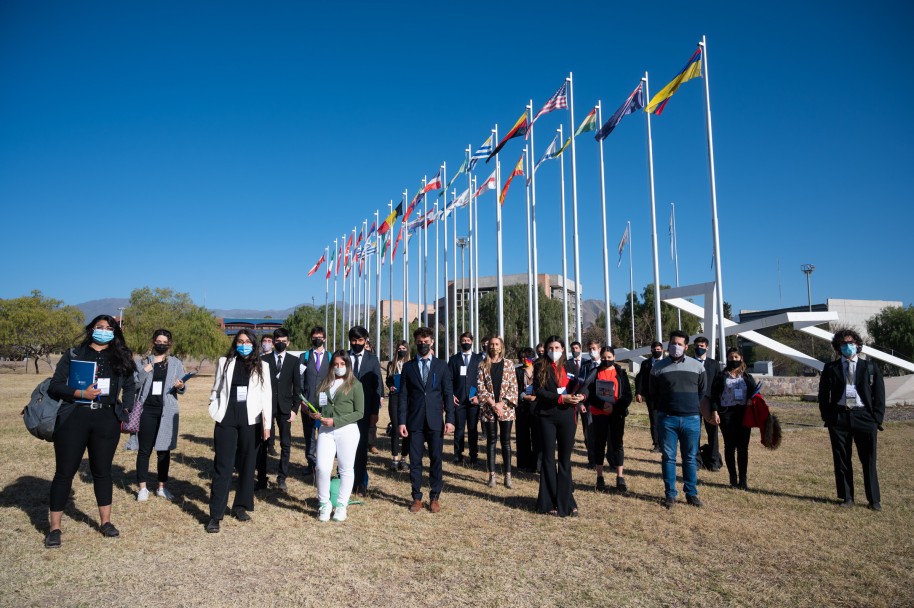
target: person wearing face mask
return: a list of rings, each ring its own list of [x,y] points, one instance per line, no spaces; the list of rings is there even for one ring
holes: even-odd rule
[[[489,340],[486,360],[479,365],[478,382],[478,394],[481,405],[480,413],[486,433],[487,455],[488,487],[495,487],[495,467],[496,445],[500,433],[505,487],[513,488],[511,473],[512,460],[510,438],[518,397],[518,389],[513,363],[504,357],[504,342],[499,336],[493,336]]]
[[[711,424],[719,426],[724,440],[725,461],[731,487],[748,490],[747,479],[748,451],[752,428],[743,425],[747,403],[757,391],[757,384],[752,375],[747,372],[740,349],[733,347],[727,350],[725,370],[718,372],[713,378],[706,405],[711,413]]]
[[[595,340],[588,341],[589,355],[586,359],[582,356],[581,344],[575,341],[571,343],[572,359],[566,363],[566,371],[577,385],[583,386],[590,382],[599,365],[600,357],[600,342]],[[592,423],[593,419],[587,404],[583,402],[579,404],[578,414],[581,422],[587,456],[588,468],[594,468],[597,461],[595,457]]]
[[[688,339],[688,335],[680,330],[671,331],[668,347],[669,356],[654,363],[650,373],[650,391],[657,413],[657,427],[661,438],[662,460],[662,474],[665,490],[662,506],[670,510],[675,506],[678,493],[676,487],[677,451],[678,443],[682,444],[682,473],[687,503],[695,507],[704,506],[697,492],[697,468],[696,459],[700,434],[700,404],[705,395],[705,369],[701,363],[685,354]]]
[[[459,352],[450,357],[448,364],[452,380],[455,409],[456,427],[454,437],[454,464],[464,463],[465,436],[467,439],[468,446],[469,465],[476,465],[478,457],[478,435],[480,404],[477,394],[478,368],[483,359],[481,355],[472,351],[474,338],[470,332],[464,332],[459,339]]]
[[[606,486],[603,474],[603,464],[607,454],[610,467],[615,467],[617,476],[616,489],[620,492],[627,492],[627,486],[624,475],[624,448],[623,444],[625,421],[632,398],[631,386],[629,382],[627,372],[619,365],[615,363],[615,352],[611,346],[605,346],[598,353],[600,363],[596,373],[592,375],[588,386],[586,403],[592,416],[593,448],[597,478],[596,483],[596,491],[606,491]]]
[[[515,412],[516,420],[517,465],[518,469],[531,473],[537,472],[539,468],[541,438],[534,389],[534,366],[536,354],[532,348],[527,347],[520,349],[519,358],[522,363],[516,370],[516,375],[519,399]]]
[[[323,405],[319,413],[311,412],[310,417],[321,424],[317,442],[317,461],[316,478],[319,506],[318,521],[329,521],[332,510],[334,521],[346,521],[347,510],[355,479],[354,467],[358,448],[360,444],[360,429],[358,423],[365,418],[363,387],[353,372],[350,353],[341,349],[333,354],[330,364],[332,375],[328,375],[317,389],[319,402]],[[336,457],[340,486],[336,505],[330,505],[330,480],[334,457]]]
[[[149,480],[149,463],[151,454],[154,448],[157,455],[157,472],[158,488],[155,493],[160,497],[172,501],[173,495],[165,487],[168,477],[170,462],[170,451],[176,448],[178,433],[178,395],[184,393],[185,387],[181,379],[185,373],[181,360],[169,354],[172,344],[172,333],[165,329],[157,329],[152,336],[152,353],[137,364],[136,382],[139,397],[143,404],[139,430],[136,436],[137,443],[136,474],[138,486],[137,501],[147,501],[151,492],[147,488]]]
[[[320,409],[317,400],[317,388],[329,374],[328,354],[325,349],[325,341],[326,333],[324,327],[316,326],[310,331],[310,340],[311,348],[303,353],[300,359],[300,371],[302,386],[301,392],[314,407]],[[305,475],[310,477],[313,473],[316,462],[316,436],[319,426],[310,417],[301,416],[304,434],[306,462]]]
[[[237,521],[245,522],[251,519],[247,512],[254,509],[254,499],[256,447],[255,430],[260,422],[263,440],[268,439],[272,425],[272,380],[269,364],[261,359],[254,332],[242,328],[235,336],[228,352],[218,360],[208,411],[215,423],[214,434],[214,460],[209,509],[210,519],[205,528],[208,533],[218,533],[226,509],[233,470],[237,461],[238,479],[232,512]]]
[[[721,371],[721,364],[715,359],[708,357],[709,340],[703,336],[698,336],[693,341],[693,346],[696,359],[704,365],[706,375],[705,382],[706,389],[710,391],[713,381]],[[703,463],[704,467],[714,472],[719,471],[722,461],[719,449],[718,427],[708,421],[704,421],[704,427],[707,435],[711,463]]]
[[[399,385],[401,381],[403,367],[409,356],[409,343],[405,340],[400,340],[395,343],[396,351],[396,356],[392,358],[387,367],[385,383],[388,389],[388,411],[391,427],[390,433],[392,460],[390,466],[391,470],[403,471],[407,468],[405,458],[408,454],[409,444],[401,438],[398,432],[398,419]]]
[[[852,507],[854,503],[854,490],[852,464],[852,449],[856,446],[862,469],[865,492],[869,509],[881,511],[881,498],[877,472],[877,431],[882,431],[885,411],[885,385],[879,366],[869,358],[863,359],[858,356],[863,347],[863,341],[856,331],[845,329],[834,333],[832,344],[838,358],[825,364],[820,378],[818,401],[821,417],[828,430],[832,451],[837,494],[842,507]]]
[[[565,368],[565,349],[563,341],[557,336],[550,336],[545,341],[546,357],[537,361],[534,372],[534,386],[539,412],[542,441],[542,463],[537,508],[538,512],[563,517],[577,514],[577,506],[573,496],[573,483],[571,473],[571,458],[576,428],[575,409],[586,399],[586,393],[568,393],[571,383]]]
[[[656,423],[656,413],[654,403],[650,393],[650,375],[653,364],[658,361],[663,357],[663,344],[659,342],[653,342],[651,345],[651,356],[641,363],[639,371],[635,377],[636,399],[638,403],[645,403],[648,413],[650,432],[653,446],[651,452],[656,453],[660,453],[660,435]]]
[[[88,448],[88,458],[99,515],[99,529],[106,538],[119,537],[119,530],[110,522],[113,489],[112,476],[112,463],[120,437],[120,422],[127,419],[126,403],[132,408],[135,400],[136,388],[134,375],[136,368],[131,352],[126,346],[123,334],[116,320],[108,315],[97,315],[85,328],[85,332],[79,345],[65,352],[58,363],[48,389],[48,396],[62,401],[53,437],[56,468],[50,487],[49,505],[50,530],[45,539],[45,548],[57,548],[61,546],[61,523],[63,511],[69,499],[73,480]],[[68,386],[71,361],[95,363],[95,381],[88,388],[80,389]]]
[[[353,373],[363,387],[364,399],[364,418],[358,421],[358,426],[360,435],[355,464],[355,493],[360,496],[367,496],[368,480],[367,468],[368,456],[368,438],[370,426],[377,424],[383,390],[380,362],[376,355],[365,350],[368,334],[367,329],[361,326],[354,326],[349,331],[350,348],[349,353]]]
[[[287,491],[286,480],[288,476],[291,451],[291,432],[292,424],[298,414],[300,405],[299,393],[301,389],[300,364],[299,358],[287,351],[290,341],[288,330],[281,327],[273,331],[273,352],[262,355],[262,359],[269,365],[271,377],[272,397],[272,417],[278,430],[280,445],[280,458],[277,477],[277,488],[282,491]],[[267,489],[267,443],[258,441],[256,462],[257,482],[255,489]],[[259,427],[255,432],[255,438],[263,434]],[[269,439],[273,439],[272,428]]]
[[[266,334],[261,337],[261,354],[264,355],[270,354],[273,352],[274,346],[272,335]]]
[[[545,357],[545,345],[542,343],[538,343],[535,348],[537,359],[541,359]]]

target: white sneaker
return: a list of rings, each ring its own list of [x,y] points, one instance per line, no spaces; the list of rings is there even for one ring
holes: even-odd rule
[[[156,496],[163,498],[170,501],[174,499],[174,495],[164,487],[159,487],[156,492]]]
[[[320,503],[319,509],[318,516],[319,521],[325,522],[330,520],[332,508],[329,502],[324,503]]]
[[[333,520],[339,522],[344,522],[347,518],[347,506],[337,506],[333,514]]]
[[[150,494],[148,489],[144,487],[140,489],[137,494],[136,500],[140,502],[144,502],[148,500]]]

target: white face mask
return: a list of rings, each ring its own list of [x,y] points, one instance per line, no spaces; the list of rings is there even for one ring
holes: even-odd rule
[[[561,357],[563,352],[559,351],[551,351],[547,354],[553,362],[557,362]]]
[[[340,377],[345,376],[347,371],[345,367],[335,367],[334,370],[335,376]]]
[[[669,354],[671,358],[676,359],[681,358],[685,351],[685,346],[680,344],[670,343],[668,349]]]
[[[590,352],[591,358],[595,361],[599,361],[600,357],[600,351],[598,350],[591,350]]]

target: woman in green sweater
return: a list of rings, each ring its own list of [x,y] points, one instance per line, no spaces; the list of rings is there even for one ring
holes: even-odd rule
[[[354,463],[360,435],[357,423],[364,415],[364,395],[362,385],[353,373],[348,351],[340,350],[333,354],[331,361],[331,371],[318,387],[317,398],[322,411],[318,413],[311,412],[310,417],[321,422],[318,434],[316,476],[319,505],[319,521],[329,521],[332,511],[334,521],[344,521],[347,516],[347,507],[354,483]],[[337,504],[334,509],[330,502],[330,479],[335,455],[337,459],[340,487]]]

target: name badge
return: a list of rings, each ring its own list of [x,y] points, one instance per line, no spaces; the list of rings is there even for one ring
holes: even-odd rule
[[[155,396],[163,395],[163,381],[153,381],[152,389],[151,394]]]
[[[237,401],[242,402],[246,402],[248,391],[248,386],[239,386],[235,388],[237,389],[236,396]]]
[[[466,376],[467,374],[467,366],[463,365],[461,366],[460,367],[460,376]]]
[[[849,407],[853,407],[857,406],[857,392],[854,384],[846,384],[845,387],[845,393],[846,405]]]
[[[557,389],[557,393],[560,395],[562,395],[566,394],[566,388],[564,387],[558,387]]]
[[[328,396],[326,392],[321,392],[319,395],[319,406],[323,408],[324,407],[328,405]]]
[[[735,388],[734,391],[734,399],[740,402],[744,401],[746,397],[745,390],[744,388]]]
[[[98,378],[96,381],[97,387],[101,392],[101,396],[106,396],[110,394],[111,378]]]

